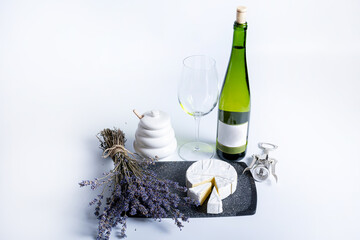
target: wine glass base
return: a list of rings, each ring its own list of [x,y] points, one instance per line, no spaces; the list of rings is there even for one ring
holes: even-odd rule
[[[214,155],[214,148],[210,145],[205,143],[199,142],[190,142],[181,146],[178,151],[180,157],[185,160],[190,161],[195,161],[212,158]]]

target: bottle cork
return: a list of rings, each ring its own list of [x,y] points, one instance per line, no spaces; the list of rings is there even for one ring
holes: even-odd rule
[[[237,13],[236,22],[240,24],[242,24],[246,23],[246,16],[247,8],[244,6],[241,6],[237,7]]]

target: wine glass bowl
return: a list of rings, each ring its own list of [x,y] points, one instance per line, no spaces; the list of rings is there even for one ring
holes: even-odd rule
[[[218,94],[217,75],[215,64],[215,60],[209,57],[200,55],[193,56],[189,56],[183,60],[183,68],[182,77],[178,87],[178,98],[180,105],[185,112],[192,116],[197,116],[201,117],[211,112],[215,107],[217,103],[218,98]]]
[[[213,157],[214,153],[214,149],[208,144],[199,142],[199,127],[200,117],[204,116],[211,112],[216,106],[218,99],[218,80],[217,76],[216,63],[214,59],[210,57],[202,55],[187,56],[183,61],[183,69],[181,78],[178,85],[178,100],[183,110],[188,114],[194,117],[196,123],[195,134],[195,142],[187,143],[180,147],[179,152],[180,157],[186,160],[199,160]]]

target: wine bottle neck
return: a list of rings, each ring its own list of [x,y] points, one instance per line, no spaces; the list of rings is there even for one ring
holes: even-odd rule
[[[234,24],[233,47],[235,48],[238,49],[244,49],[246,46],[246,37],[247,23],[240,24],[236,22]]]

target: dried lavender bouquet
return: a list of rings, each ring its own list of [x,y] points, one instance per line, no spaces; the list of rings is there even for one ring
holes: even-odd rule
[[[114,163],[114,169],[108,172],[105,172],[101,178],[96,178],[92,181],[86,180],[79,183],[80,187],[89,186],[94,190],[102,186],[102,192],[88,204],[95,205],[95,214],[99,221],[98,233],[97,240],[109,239],[112,228],[118,224],[122,225],[120,237],[126,237],[126,221],[128,217],[133,215],[149,217],[160,221],[161,218],[170,217],[174,220],[176,225],[181,229],[183,226],[182,222],[188,221],[188,217],[179,211],[178,206],[182,204],[187,205],[199,205],[188,197],[180,197],[175,191],[186,192],[186,187],[179,186],[177,182],[165,179],[159,179],[155,173],[147,168],[148,165],[154,164],[156,159],[147,158],[143,158],[129,151],[125,147],[126,140],[124,133],[119,129],[105,129],[98,134],[98,138],[100,142],[100,147],[103,151],[103,158],[111,157]],[[105,197],[106,201],[103,207],[103,202],[104,196],[107,192],[111,193],[109,197]]]

